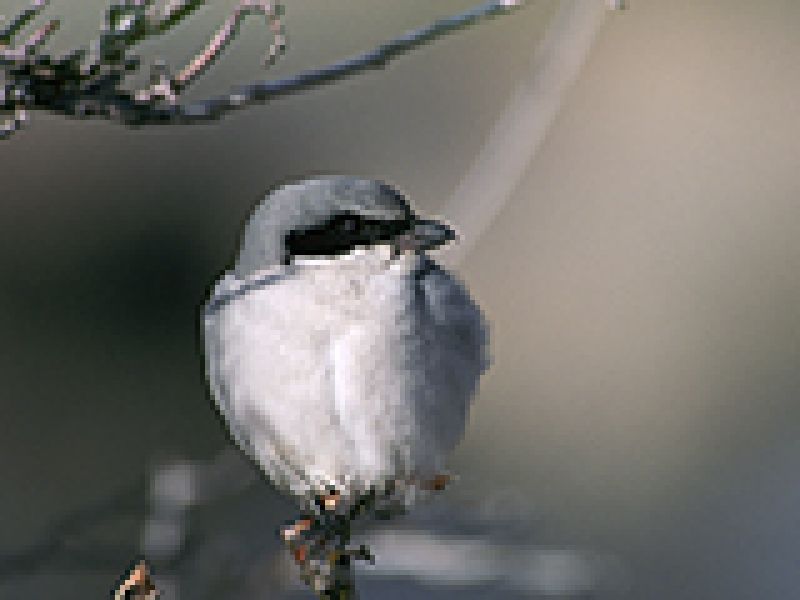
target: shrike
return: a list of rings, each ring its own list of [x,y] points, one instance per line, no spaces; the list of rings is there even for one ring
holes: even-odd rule
[[[409,505],[417,491],[442,487],[446,457],[463,435],[470,401],[488,361],[487,329],[481,313],[462,284],[427,256],[426,252],[454,239],[455,233],[443,223],[417,217],[399,192],[383,182],[344,176],[304,179],[275,189],[257,206],[247,222],[234,266],[219,279],[203,312],[208,377],[213,396],[235,442],[258,464],[275,486],[299,499],[306,516],[283,530],[298,563],[311,575],[319,576],[320,563],[310,564],[323,551],[343,556],[351,521]]]

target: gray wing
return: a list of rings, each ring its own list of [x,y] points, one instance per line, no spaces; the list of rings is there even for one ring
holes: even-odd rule
[[[450,273],[429,260],[422,270],[419,284],[423,292],[425,309],[427,315],[425,327],[430,328],[430,338],[435,340],[436,351],[430,353],[428,371],[428,387],[435,390],[436,397],[430,397],[426,390],[420,390],[422,396],[429,396],[425,401],[426,423],[422,426],[429,428],[428,435],[439,441],[443,448],[449,452],[460,440],[463,434],[471,401],[475,395],[480,377],[490,364],[488,327],[485,318],[462,283]]]
[[[430,259],[425,265],[421,282],[429,313],[435,326],[445,333],[450,341],[450,349],[460,362],[460,367],[466,370],[465,375],[471,375],[476,381],[488,367],[490,362],[488,325],[484,316],[462,283],[453,275]]]

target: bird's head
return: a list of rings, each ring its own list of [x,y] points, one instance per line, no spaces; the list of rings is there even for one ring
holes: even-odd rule
[[[332,260],[364,250],[387,246],[394,256],[430,250],[456,238],[454,231],[442,222],[419,218],[410,208],[404,196],[394,188],[380,181],[344,176],[329,176],[289,183],[271,191],[254,210],[245,228],[235,271],[240,276],[281,264],[290,264],[298,258]]]

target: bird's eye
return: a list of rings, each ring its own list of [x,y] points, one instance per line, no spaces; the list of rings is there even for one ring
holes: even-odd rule
[[[353,232],[357,231],[359,227],[359,223],[358,219],[351,217],[344,219],[342,225],[343,229],[348,232]]]

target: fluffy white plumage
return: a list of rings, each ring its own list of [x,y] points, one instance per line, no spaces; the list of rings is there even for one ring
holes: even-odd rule
[[[430,477],[442,471],[444,460],[463,435],[469,404],[487,361],[487,336],[483,317],[463,286],[421,251],[396,252],[389,244],[378,243],[335,258],[297,259],[286,265],[266,265],[245,275],[235,269],[219,280],[203,312],[208,375],[214,397],[234,439],[280,488],[307,502],[330,485],[350,496],[382,488],[388,483]],[[246,232],[243,247],[253,244],[257,229]]]

